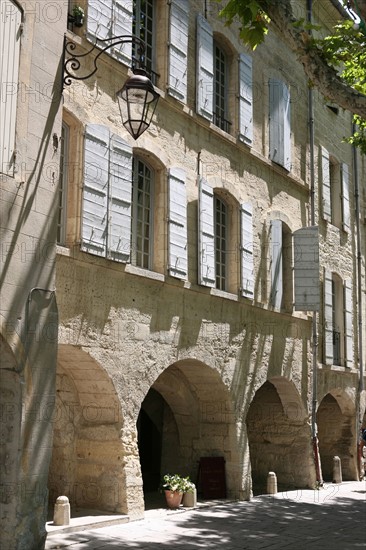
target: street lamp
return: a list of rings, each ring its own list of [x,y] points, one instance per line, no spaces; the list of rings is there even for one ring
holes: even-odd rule
[[[121,90],[116,94],[122,120],[122,124],[135,140],[149,127],[159,98],[159,94],[155,90],[143,67],[133,70],[134,73],[125,83]],[[107,50],[120,44],[129,43],[137,44],[140,62],[144,54],[145,44],[141,39],[135,36],[123,35],[98,41],[91,49],[84,53],[78,55],[74,52],[76,45],[71,41],[67,41],[66,34],[64,38],[63,60],[62,91],[65,86],[71,85],[72,80],[85,80],[91,77],[98,70],[97,63],[100,56]],[[80,59],[86,57],[97,48],[100,48],[101,43],[107,43],[107,45],[100,50],[94,59],[94,68],[90,73],[84,76],[78,76],[74,74],[81,68]],[[66,55],[71,56],[66,59]]]

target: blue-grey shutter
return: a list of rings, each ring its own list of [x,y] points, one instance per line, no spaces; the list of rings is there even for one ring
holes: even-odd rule
[[[88,0],[87,13],[87,38],[94,43],[98,39],[103,40],[112,36],[112,0]]]
[[[342,163],[341,178],[342,176],[342,226],[344,231],[349,232],[350,230],[350,204],[349,181],[349,169],[347,163]]]
[[[350,368],[354,367],[353,354],[353,310],[352,287],[352,279],[344,280],[344,315],[345,337],[345,362],[346,366]]]
[[[324,353],[325,363],[329,365],[333,365],[333,306],[332,283],[332,274],[329,270],[324,270],[324,328],[323,332],[324,338]]]
[[[112,8],[112,36],[119,36],[123,35],[128,36],[132,35],[133,3],[120,0],[114,0]],[[132,56],[132,43],[125,43],[114,47],[111,52],[118,60],[126,64],[130,65]]]
[[[108,127],[90,124],[86,126],[85,136],[83,202],[82,212],[81,249],[95,255],[106,256],[107,225],[108,215],[107,209],[108,205],[109,163],[109,142],[110,136]]]
[[[197,66],[197,112],[204,117],[211,121],[213,117],[213,88],[214,84],[213,80],[214,72],[213,45],[213,32],[207,20],[200,14],[197,17],[197,51],[198,55]]]
[[[277,309],[281,309],[283,292],[283,265],[282,242],[282,221],[278,219],[271,221],[271,305]]]
[[[130,145],[117,135],[112,135],[110,146],[110,169],[109,192],[109,222],[108,245],[108,257],[116,261],[127,262],[130,260],[131,239],[131,213],[132,191],[132,149]]]
[[[290,108],[290,95],[288,87],[282,81],[271,79],[269,81],[269,104],[270,108],[269,119],[269,155],[270,159],[288,170],[291,170],[291,131]]]
[[[185,104],[187,100],[187,63],[188,45],[189,9],[188,0],[173,0],[170,7],[170,27],[169,52],[168,93]]]
[[[248,298],[254,299],[254,272],[253,249],[253,222],[252,205],[249,203],[243,203],[241,206],[241,283],[242,295]]]
[[[215,248],[214,225],[214,197],[213,190],[203,178],[200,178],[199,185],[199,272],[199,284],[211,287],[215,287],[216,282],[215,271]]]
[[[169,274],[180,279],[187,279],[188,269],[187,231],[187,208],[186,185],[185,181],[186,177],[185,171],[179,168],[171,168],[168,175],[169,181],[168,189],[169,197],[169,251],[168,264]]]
[[[329,152],[323,147],[321,147],[321,158],[322,180],[321,178],[322,186],[322,211],[323,219],[331,222],[331,200],[330,177],[330,167]]]
[[[12,175],[14,171],[14,164],[16,115],[18,95],[18,84],[21,26],[21,12],[17,5],[12,2],[1,2],[0,15],[0,173],[4,173]]]
[[[319,232],[317,226],[300,228],[293,233],[294,245],[294,273],[295,307],[295,311],[318,311],[320,307],[319,267]]]
[[[253,141],[253,110],[252,87],[252,60],[251,56],[242,53],[239,57],[239,140],[249,145],[251,145]]]

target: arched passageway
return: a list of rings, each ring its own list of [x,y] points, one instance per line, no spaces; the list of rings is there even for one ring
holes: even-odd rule
[[[165,473],[178,473],[185,476],[189,475],[193,481],[197,483],[199,461],[201,457],[219,456],[225,458],[227,496],[234,498],[247,498],[249,489],[245,485],[243,473],[243,459],[238,447],[234,409],[230,395],[218,372],[197,360],[184,360],[169,366],[157,379],[148,392],[142,404],[137,424],[139,439],[140,460],[145,492],[156,487]]]
[[[336,391],[326,394],[320,404],[317,413],[317,417],[319,448],[324,481],[333,481],[333,457],[338,456],[341,460],[343,480],[353,480],[358,479],[357,468],[357,446],[355,432],[355,413],[354,406],[350,398],[341,391],[337,392]]]
[[[125,453],[120,435],[122,420],[120,404],[113,383],[105,370],[89,355],[80,349],[70,345],[59,345],[56,388],[57,390],[52,459],[49,474],[49,484],[50,506],[54,505],[55,499],[61,495],[67,495],[73,507],[105,510],[115,512],[126,513],[126,485],[123,466]]]
[[[309,420],[298,393],[293,383],[283,378],[273,378],[262,385],[256,392],[249,409],[246,420],[249,444],[253,487],[254,494],[265,493],[268,471],[274,471],[277,476],[279,490],[312,486],[315,481],[314,461],[312,456]]]

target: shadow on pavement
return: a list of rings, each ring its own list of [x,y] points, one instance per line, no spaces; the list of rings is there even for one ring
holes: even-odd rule
[[[339,498],[335,502],[330,495],[328,501],[324,497],[321,505],[316,502],[318,492],[314,491],[314,503],[302,501],[300,490],[298,499],[286,500],[270,497],[257,497],[249,502],[240,502],[177,514],[143,526],[139,530],[139,521],[112,528],[107,533],[104,529],[69,535],[70,541],[60,546],[47,546],[47,548],[62,548],[68,545],[73,550],[126,548],[146,550],[194,550],[201,548],[235,550],[277,549],[298,550],[353,550],[365,548],[365,499]],[[355,493],[365,493],[365,491],[355,491]]]

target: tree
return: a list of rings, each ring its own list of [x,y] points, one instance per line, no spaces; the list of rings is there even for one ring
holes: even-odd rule
[[[356,0],[347,3],[348,7],[355,11],[360,18],[358,25],[350,18],[340,16],[340,20],[331,30],[330,34],[323,38],[316,38],[318,29],[304,18],[296,18],[290,0],[229,0],[220,13],[230,26],[237,19],[240,26],[240,36],[244,43],[254,49],[264,40],[270,26],[277,30],[302,64],[310,86],[314,86],[330,101],[353,114],[356,127],[354,135],[345,140],[359,147],[362,153],[366,155],[366,0]]]

